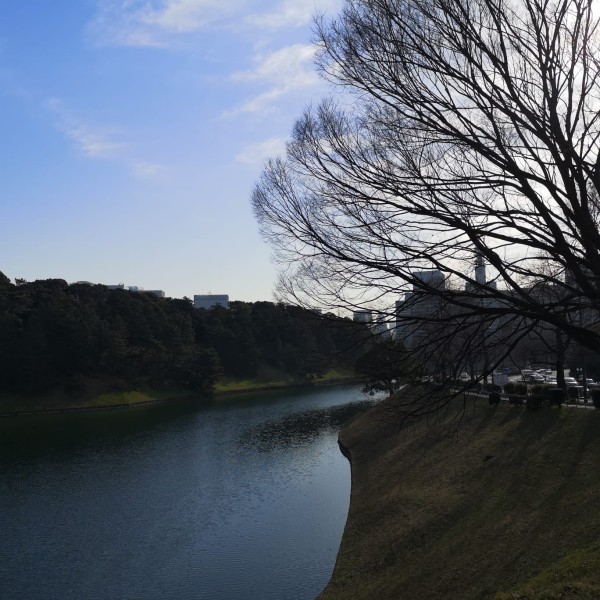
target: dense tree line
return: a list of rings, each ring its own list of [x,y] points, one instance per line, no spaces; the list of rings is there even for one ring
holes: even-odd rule
[[[245,303],[232,301],[228,310],[220,306],[209,310],[194,311],[198,342],[217,351],[226,376],[253,377],[259,373],[260,366],[265,364],[299,377],[308,378],[320,375],[333,368],[340,367],[353,368],[356,357],[363,351],[364,343],[371,337],[365,325],[339,318],[331,314],[323,315],[299,307],[268,302]]]
[[[84,385],[86,378],[104,378],[129,386],[144,385],[175,386],[209,394],[220,376],[255,378],[264,364],[301,377],[309,378],[339,366],[352,366],[366,332],[364,327],[332,315],[322,316],[306,310],[281,304],[232,302],[229,309],[196,310],[189,299],[160,298],[150,294],[81,283],[69,284],[60,278],[30,282],[18,279],[15,285],[0,272],[0,391],[34,393],[60,389],[77,394]]]

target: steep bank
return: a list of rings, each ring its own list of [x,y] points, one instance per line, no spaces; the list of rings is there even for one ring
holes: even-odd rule
[[[599,412],[564,408],[533,412],[505,405],[490,408],[485,401],[467,402],[460,428],[454,433],[451,424],[459,409],[458,402],[434,424],[423,421],[398,429],[387,406],[380,405],[348,424],[340,433],[340,442],[352,461],[352,494],[348,519],[332,579],[318,600],[390,600],[485,599],[508,600],[595,599],[600,598],[600,416]]]

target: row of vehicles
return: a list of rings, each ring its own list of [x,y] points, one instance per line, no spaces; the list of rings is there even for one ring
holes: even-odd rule
[[[538,384],[557,385],[556,371],[541,369],[536,370],[530,369],[521,370],[522,379],[525,383],[532,384]],[[573,377],[565,377],[565,383],[567,387],[576,387],[585,385],[583,379],[579,381]],[[595,388],[600,387],[600,383],[595,382],[592,378],[585,379],[585,384],[587,388]]]

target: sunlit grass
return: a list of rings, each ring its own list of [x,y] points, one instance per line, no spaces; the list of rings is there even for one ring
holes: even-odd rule
[[[130,405],[153,401],[161,398],[159,394],[151,394],[146,392],[142,392],[138,390],[128,390],[130,391],[125,391],[103,394],[87,402],[89,406],[103,406],[126,405]]]
[[[152,402],[157,402],[190,396],[190,392],[174,388],[156,388],[149,386],[143,386],[138,389],[114,389],[114,383],[98,379],[85,380],[85,387],[78,393],[68,393],[60,389],[40,395],[32,394],[26,395],[6,394],[0,395],[0,414],[16,414],[45,411],[77,410],[91,408],[105,408],[121,406],[130,406]]]
[[[88,378],[82,380],[84,385],[78,393],[69,393],[60,389],[39,395],[34,394],[28,395],[4,394],[0,395],[0,414],[15,414],[44,411],[65,410],[74,410],[90,408],[105,408],[141,404],[194,396],[190,391],[172,388],[157,388],[150,386],[141,386],[135,389],[130,389],[123,383],[116,384],[112,381]],[[264,364],[259,369],[258,375],[254,378],[224,378],[215,385],[216,396],[238,393],[306,385],[340,383],[352,381],[353,375],[351,371],[338,369],[329,371],[322,376],[309,379],[294,376]]]
[[[297,377],[271,367],[262,367],[255,378],[224,378],[216,383],[215,390],[217,394],[221,393],[249,391],[290,386],[310,385],[323,383],[346,382],[352,381],[354,376],[352,370],[333,369],[321,376],[311,378]]]

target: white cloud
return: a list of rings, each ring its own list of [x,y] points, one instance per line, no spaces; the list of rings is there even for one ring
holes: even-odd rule
[[[275,51],[267,55],[258,57],[256,61],[256,66],[252,69],[235,73],[232,78],[237,81],[251,81],[255,80],[266,81],[279,81],[287,87],[301,87],[314,84],[318,78],[311,65],[315,55],[315,46],[305,44],[296,44]]]
[[[114,45],[160,47],[169,46],[175,36],[199,31],[221,20],[235,11],[243,0],[98,0],[97,15],[89,27],[94,38],[101,44]]]
[[[196,31],[203,28],[223,14],[232,11],[232,3],[219,0],[167,0],[160,9],[154,9],[147,5],[139,14],[140,23],[159,28],[166,31],[181,33]]]
[[[52,98],[46,102],[46,106],[56,115],[56,129],[68,139],[81,154],[87,158],[105,160],[124,166],[135,176],[142,179],[155,179],[163,176],[165,172],[164,167],[140,159],[132,155],[129,146],[119,139],[123,135],[114,128],[101,127],[86,122],[69,109],[58,99]]]
[[[342,0],[133,0],[96,0],[97,6],[96,15],[89,27],[89,31],[98,43],[108,45],[167,47],[179,36],[217,27],[221,29],[239,30],[241,25],[244,29],[261,29],[276,30],[306,26],[311,22],[315,14],[327,12],[331,14],[339,10]],[[252,5],[261,7],[262,12],[252,12]]]
[[[103,128],[91,126],[76,116],[73,112],[68,110],[60,100],[54,98],[47,101],[46,105],[54,112],[57,117],[56,126],[59,131],[72,142],[83,155],[91,158],[114,159],[123,148],[123,143],[117,140],[118,132],[112,128]]]
[[[133,159],[134,160],[129,160],[127,165],[131,173],[138,178],[152,180],[163,179],[167,176],[167,171],[165,167],[159,164]]]
[[[247,146],[235,157],[236,161],[246,164],[253,165],[261,165],[270,157],[283,154],[285,150],[286,143],[286,139],[281,137],[273,137],[263,141]]]
[[[294,0],[284,0],[276,9],[270,12],[249,15],[246,20],[249,24],[263,28],[276,29],[288,27],[301,27],[311,22],[315,14],[338,9],[340,5],[340,0],[314,0],[313,2]]]
[[[115,157],[115,153],[122,149],[122,144],[112,139],[114,132],[109,131],[95,130],[84,124],[79,124],[67,125],[62,128],[62,132],[78,146],[85,156],[96,158],[110,159]]]
[[[268,112],[276,99],[291,92],[316,86],[320,84],[321,80],[315,71],[313,65],[315,46],[303,44],[295,44],[257,58],[255,68],[232,74],[232,80],[238,82],[257,82],[267,84],[269,88],[240,106],[227,112],[225,116],[231,116],[241,113],[249,113]]]

